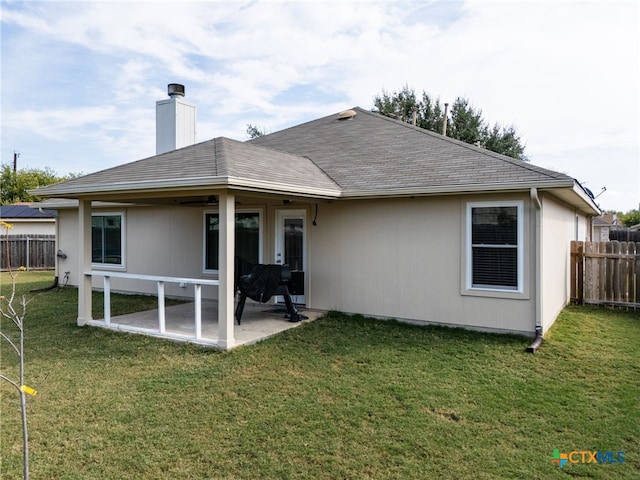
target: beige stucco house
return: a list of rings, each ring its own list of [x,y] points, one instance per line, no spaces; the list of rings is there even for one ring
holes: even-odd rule
[[[233,270],[235,254],[255,263],[287,263],[301,278],[296,300],[312,309],[343,311],[419,323],[430,323],[533,336],[536,330],[546,331],[569,300],[569,241],[589,239],[591,217],[600,215],[598,207],[577,181],[566,175],[522,162],[357,107],[245,142],[220,137],[36,190],[38,195],[48,198],[46,205],[59,211],[59,246],[68,257],[59,260],[58,271],[71,271],[69,283],[80,288],[78,324],[90,321],[91,288],[103,288],[103,276],[113,274],[108,288],[156,294],[155,286],[143,277],[175,279],[163,286],[163,294],[180,296],[191,295],[185,284],[194,279],[202,281],[198,296],[219,299],[219,348],[234,347],[234,310]]]
[[[48,235],[55,235],[56,228],[55,228],[57,212],[50,210],[45,210],[41,208],[32,208],[32,203],[19,203],[21,204],[4,205],[0,206],[0,219],[12,225],[11,235],[35,236]]]

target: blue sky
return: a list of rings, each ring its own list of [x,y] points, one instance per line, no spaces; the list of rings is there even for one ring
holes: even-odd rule
[[[607,189],[597,200],[603,209],[631,210],[640,203],[640,7],[637,1],[419,1],[413,2],[321,1],[79,2],[1,0],[1,162],[10,165],[16,150],[19,168],[51,168],[59,174],[91,172],[155,155],[155,101],[166,98],[167,83],[184,83],[187,100],[198,105],[198,142],[221,136],[245,141],[249,122],[271,132],[355,106],[372,109],[374,96],[383,90],[394,91],[406,85],[451,104],[458,96],[467,97],[489,122],[517,127],[532,163],[572,175],[596,194]]]

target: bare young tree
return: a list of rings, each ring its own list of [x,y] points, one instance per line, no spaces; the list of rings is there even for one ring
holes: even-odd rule
[[[36,395],[36,391],[25,384],[25,374],[24,323],[28,301],[25,295],[16,299],[16,283],[17,273],[11,270],[9,258],[9,241],[5,242],[7,248],[6,255],[7,265],[12,282],[9,297],[0,296],[0,318],[9,319],[17,329],[15,334],[7,334],[0,323],[0,341],[5,341],[16,352],[19,362],[18,379],[12,379],[0,372],[0,378],[16,388],[20,398],[23,441],[23,480],[29,480],[29,462],[27,416],[27,395]],[[8,239],[8,231],[13,225],[0,221],[0,225],[6,229],[6,235]],[[18,270],[24,270],[23,266]]]

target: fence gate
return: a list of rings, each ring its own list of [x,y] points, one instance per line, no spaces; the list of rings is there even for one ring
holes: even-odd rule
[[[640,308],[640,242],[591,242],[571,241],[571,302],[581,304],[601,304],[625,306]]]
[[[46,270],[55,268],[56,253],[55,248],[55,235],[11,235],[0,237],[0,270],[7,271],[10,264],[11,269],[16,270],[23,265],[28,270]]]

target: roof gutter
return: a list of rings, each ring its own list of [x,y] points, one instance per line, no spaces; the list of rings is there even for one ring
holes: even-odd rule
[[[403,187],[380,190],[356,190],[343,192],[341,196],[343,198],[357,199],[395,197],[422,195],[435,195],[452,194],[469,193],[493,191],[517,191],[528,190],[532,188],[540,189],[553,188],[574,188],[574,179],[556,179],[542,182],[536,182],[534,187],[532,187],[532,182],[524,182],[520,183],[514,182],[508,183],[498,182],[494,183],[472,184],[460,184],[443,186],[439,185],[427,187]]]
[[[341,191],[338,187],[334,189],[322,187],[306,187],[294,185],[234,177],[226,177],[213,176],[209,177],[190,178],[177,180],[173,179],[130,182],[121,182],[93,187],[84,185],[80,186],[66,186],[65,188],[45,187],[29,190],[30,194],[42,197],[75,198],[93,196],[107,195],[112,196],[117,195],[155,193],[173,191],[201,190],[205,188],[232,188],[241,190],[265,193],[292,194],[317,198],[324,198],[331,199],[340,197]]]

